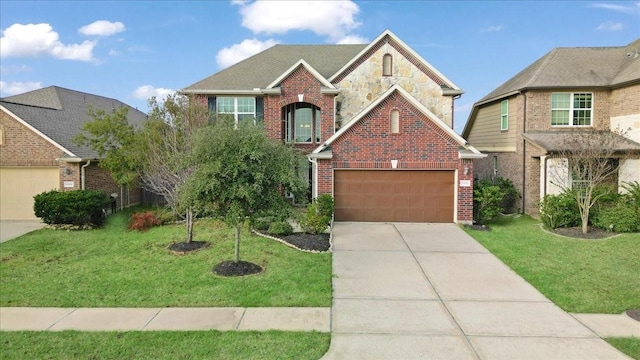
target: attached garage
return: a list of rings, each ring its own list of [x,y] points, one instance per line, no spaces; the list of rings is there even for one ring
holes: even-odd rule
[[[59,167],[2,167],[0,170],[0,220],[33,220],[37,219],[33,212],[34,196],[45,191],[59,188]]]
[[[422,222],[449,223],[454,222],[455,171],[447,170],[334,170],[335,220],[340,221],[405,222]]]

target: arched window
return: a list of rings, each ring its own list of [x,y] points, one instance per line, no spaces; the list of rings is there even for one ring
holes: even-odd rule
[[[392,74],[392,56],[389,54],[385,54],[383,57],[383,67],[382,72],[383,76],[391,76]]]
[[[399,133],[400,131],[400,124],[399,111],[397,110],[392,110],[390,113],[390,133]]]
[[[320,143],[321,139],[321,113],[320,108],[311,104],[301,102],[288,105],[282,108],[283,124],[284,128],[282,133],[285,140],[300,143]]]

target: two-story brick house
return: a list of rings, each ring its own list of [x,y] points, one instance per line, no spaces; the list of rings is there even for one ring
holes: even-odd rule
[[[620,131],[627,137],[619,139],[619,150],[627,154],[636,154],[621,162],[617,177],[618,183],[640,181],[640,161],[637,155],[640,147],[640,38],[625,46],[616,47],[560,48],[554,49],[475,103],[461,135],[489,157],[475,161],[476,176],[483,178],[498,176],[510,179],[522,195],[522,201],[517,206],[520,210],[533,215],[537,215],[539,200],[546,195],[560,192],[557,182],[571,183],[571,174],[565,173],[566,179],[556,179],[558,173],[562,173],[564,159],[559,156],[568,142],[564,136],[594,129]]]
[[[472,222],[472,201],[473,159],[484,156],[452,130],[454,100],[463,93],[460,89],[390,31],[385,31],[369,44],[357,45],[277,45],[187,87],[181,91],[207,101],[212,112],[233,114],[237,121],[254,121],[261,124],[271,138],[291,143],[308,157],[299,164],[298,172],[309,181],[311,197],[326,193],[335,196],[335,220],[373,221]]]
[[[33,196],[45,191],[54,190],[64,191],[82,189],[94,190],[101,189],[109,194],[118,193],[117,206],[134,204],[140,201],[140,188],[122,188],[115,184],[109,173],[98,166],[98,154],[90,148],[74,144],[72,139],[79,134],[84,123],[93,120],[89,115],[89,110],[110,112],[114,109],[127,106],[130,123],[139,125],[147,119],[145,114],[115,99],[95,95],[54,86],[44,88],[0,99],[0,220],[28,220],[35,219],[33,207]]]

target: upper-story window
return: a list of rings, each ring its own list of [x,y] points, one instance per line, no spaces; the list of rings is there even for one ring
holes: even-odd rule
[[[382,72],[383,76],[391,76],[392,74],[392,55],[390,54],[385,54],[383,57],[383,65]]]
[[[500,127],[501,131],[508,130],[508,100],[503,100],[501,103],[501,112]]]
[[[592,116],[593,118],[592,100],[593,94],[589,93],[552,93],[552,104],[551,125],[556,126],[592,126]]]
[[[262,98],[248,97],[230,97],[219,96],[217,97],[209,97],[209,109],[213,112],[223,114],[233,114],[236,124],[251,122],[254,124],[261,122],[263,114]]]
[[[291,141],[298,143],[319,143],[321,140],[321,113],[320,108],[308,103],[293,103],[282,108],[283,123],[284,127],[283,132],[284,140]]]
[[[397,110],[392,110],[390,113],[390,133],[395,134],[400,132],[400,120],[399,111]]]

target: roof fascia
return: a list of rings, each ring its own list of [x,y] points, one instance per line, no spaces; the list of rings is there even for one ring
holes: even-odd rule
[[[317,71],[305,61],[301,59],[282,74],[266,87],[268,89],[276,87],[278,85],[287,77],[300,66],[302,66],[308,71],[319,81],[326,87],[335,89],[335,86],[332,84]]]
[[[332,81],[348,68],[361,57],[366,53],[386,36],[390,37],[409,53],[445,82],[450,88],[457,91],[462,95],[463,92],[458,86],[442,74],[421,56],[405,43],[391,31],[387,29],[383,32],[359,53],[333,75],[328,80]]]
[[[549,150],[548,150],[536,142],[532,139],[529,138],[526,133],[522,134],[524,140],[526,141],[544,153],[541,155],[547,155],[549,154]]]
[[[2,105],[0,105],[0,110],[2,110],[21,124],[41,137],[54,146],[73,157],[78,157],[74,153],[70,151],[34,127],[27,122],[22,119]],[[22,105],[25,106],[27,105]]]

